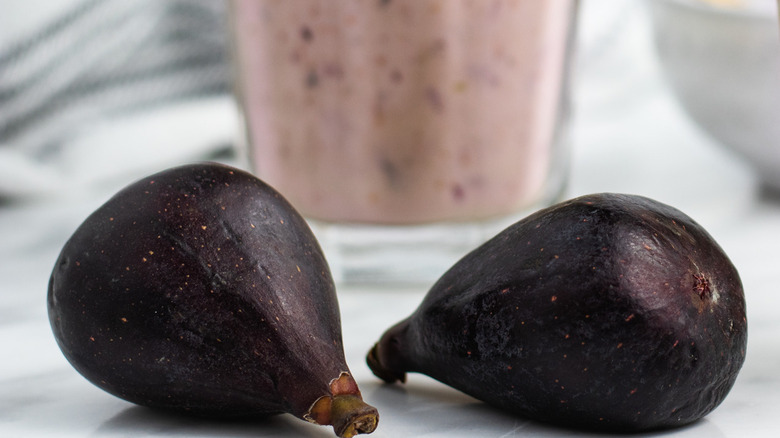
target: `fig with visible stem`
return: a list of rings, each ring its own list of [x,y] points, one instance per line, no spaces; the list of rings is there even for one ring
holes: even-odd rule
[[[367,362],[376,375],[387,382],[404,381],[408,372],[421,372],[486,402],[526,418],[574,427],[619,431],[633,431],[673,427],[691,423],[717,408],[731,389],[745,358],[747,326],[743,288],[736,269],[719,245],[700,225],[678,210],[648,198],[617,194],[597,194],[577,198],[542,210],[514,224],[460,260],[436,282],[413,314],[389,329],[367,355]]]
[[[51,275],[48,293],[48,310],[55,339],[69,362],[91,382],[110,393],[137,404],[213,417],[253,416],[289,413],[313,423],[332,426],[340,438],[373,431],[379,418],[376,409],[364,403],[344,358],[338,303],[330,271],[318,243],[303,218],[277,191],[249,173],[222,164],[202,163],[168,169],[127,186],[89,216],[64,245]]]

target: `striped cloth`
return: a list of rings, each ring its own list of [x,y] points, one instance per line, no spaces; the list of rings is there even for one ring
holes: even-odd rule
[[[67,149],[91,129],[133,114],[164,113],[165,108],[180,108],[202,102],[224,101],[230,94],[230,64],[228,58],[228,38],[224,3],[216,0],[73,0],[59,15],[24,34],[0,42],[0,198],[11,198],[51,191],[62,185],[61,181],[80,170],[78,163],[64,163],[69,155]],[[227,147],[223,144],[192,147],[198,154]],[[191,157],[184,151],[186,144],[169,146],[183,149],[180,159]],[[134,127],[143,125],[136,119]],[[108,156],[108,150],[98,151]]]

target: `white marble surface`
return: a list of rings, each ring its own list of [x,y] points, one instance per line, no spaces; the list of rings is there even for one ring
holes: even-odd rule
[[[742,275],[748,304],[749,342],[746,362],[734,388],[723,404],[705,419],[687,428],[654,434],[684,437],[775,437],[780,406],[780,299],[777,290],[780,279],[780,201],[761,196],[751,170],[701,133],[679,109],[660,78],[649,42],[643,8],[612,6],[594,16],[596,7],[619,2],[584,2],[580,59],[577,77],[572,173],[568,196],[604,191],[640,193],[678,207],[705,226],[730,256]],[[60,353],[51,334],[44,302],[49,274],[60,247],[81,220],[118,187],[130,181],[124,173],[121,181],[55,198],[0,206],[0,434],[4,437],[174,437],[179,436],[332,437],[330,429],[309,425],[286,414],[266,421],[218,422],[167,415],[126,403],[94,387],[72,369]],[[409,314],[422,298],[425,285],[400,290],[345,286],[339,290],[347,358],[366,399],[380,410],[381,423],[373,437],[452,437],[593,436],[587,433],[550,427],[503,414],[421,375],[410,375],[407,385],[384,386],[373,377],[363,361],[366,352],[388,326]],[[228,122],[225,129],[236,127]]]

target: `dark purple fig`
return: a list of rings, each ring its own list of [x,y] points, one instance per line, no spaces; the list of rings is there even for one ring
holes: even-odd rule
[[[747,327],[743,289],[736,269],[720,247],[702,227],[680,211],[647,198],[615,194],[599,194],[577,198],[540,211],[516,223],[460,260],[436,282],[414,314],[389,329],[369,353],[367,361],[376,375],[388,382],[405,381],[407,371],[423,373],[486,402],[527,418],[566,426],[618,431],[634,431],[678,426],[693,422],[715,409],[731,390],[745,357]]]
[[[281,195],[253,175],[219,164],[196,164],[169,169],[127,186],[89,216],[64,246],[51,276],[48,294],[48,310],[55,337],[67,360],[92,383],[112,394],[141,405],[219,417],[252,416],[288,413],[320,425],[332,425],[338,437],[373,432],[378,418],[376,410],[364,402],[346,364],[343,351],[339,310],[333,280],[320,248],[305,221]]]

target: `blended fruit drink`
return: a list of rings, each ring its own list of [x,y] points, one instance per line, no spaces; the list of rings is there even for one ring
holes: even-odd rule
[[[247,126],[252,170],[277,189],[308,218],[343,224],[416,224],[472,221],[506,216],[549,200],[562,186],[566,155],[557,140],[564,120],[567,69],[576,5],[574,0],[338,0],[234,0],[232,13],[237,74],[237,91]]]
[[[254,170],[288,197],[306,216],[333,221],[412,223],[443,220],[468,220],[511,213],[539,200],[550,168],[560,104],[573,4],[569,1],[543,1],[379,0],[347,1],[244,0],[235,2],[235,26],[241,93],[251,141]]]

